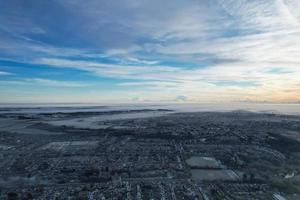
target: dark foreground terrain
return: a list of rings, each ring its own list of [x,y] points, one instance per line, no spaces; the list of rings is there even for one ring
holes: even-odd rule
[[[0,199],[118,199],[122,200],[129,199],[146,200],[151,199],[172,200],[191,199],[195,200],[240,199],[257,199],[262,200],[275,199],[280,200],[284,199],[293,200],[300,199],[300,117],[270,114],[262,114],[239,111],[234,112],[172,113],[167,110],[144,110],[140,111],[97,113],[89,112],[85,113],[17,114],[1,114],[0,119]]]

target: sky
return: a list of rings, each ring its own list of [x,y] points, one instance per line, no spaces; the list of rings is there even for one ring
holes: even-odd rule
[[[292,103],[300,102],[300,0],[147,0],[0,0],[0,103],[100,103],[157,102],[257,102]]]

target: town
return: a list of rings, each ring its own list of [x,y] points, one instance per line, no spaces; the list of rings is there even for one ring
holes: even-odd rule
[[[227,200],[232,199],[239,200],[250,199],[265,200],[269,199],[280,200],[293,200],[300,199],[300,116],[248,112],[240,110],[229,112],[204,112],[176,113],[169,110],[129,110],[129,111],[69,113],[16,113],[12,112],[0,115],[0,199],[74,199],[103,200],[107,199],[146,200],[150,199],[173,200],[189,199],[194,200]]]

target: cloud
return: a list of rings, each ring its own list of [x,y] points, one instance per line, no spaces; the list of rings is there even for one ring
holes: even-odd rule
[[[24,81],[41,85],[57,87],[86,87],[91,85],[89,84],[88,84],[80,82],[64,81],[53,80],[47,79],[35,78],[31,78],[33,79],[27,79]]]
[[[35,64],[46,65],[59,68],[73,68],[92,73],[99,76],[120,78],[127,79],[151,79],[162,73],[173,73],[180,70],[179,68],[175,67],[157,65],[159,66],[152,66],[124,65],[121,63],[111,64],[92,61],[75,60],[65,59],[40,58],[34,61]]]
[[[300,3],[296,0],[216,0],[209,1],[187,0],[166,0],[163,7],[160,0],[147,1],[143,0],[105,1],[92,0],[87,2],[82,0],[51,1],[51,3],[29,0],[31,2],[13,0],[0,3],[0,58],[24,64],[37,72],[43,67],[48,67],[52,70],[77,70],[79,74],[88,76],[83,81],[77,77],[70,77],[71,81],[55,81],[56,77],[41,79],[34,73],[24,81],[46,86],[71,88],[72,87],[89,87],[94,84],[87,79],[92,77],[98,81],[116,80],[115,86],[116,90],[130,89],[139,90],[140,94],[131,94],[137,96],[141,95],[147,99],[154,96],[158,99],[172,99],[176,96],[187,95],[189,100],[206,99],[213,99],[217,96],[221,96],[225,99],[252,99],[260,101],[261,99],[274,100],[289,98],[299,99],[299,92],[300,62]],[[36,9],[30,8],[33,3]],[[19,4],[17,12],[15,8]]]
[[[3,75],[12,75],[12,73],[3,71],[0,71],[0,76]]]
[[[187,101],[188,99],[186,96],[182,95],[178,96],[175,98],[175,101]]]
[[[63,87],[70,88],[78,88],[91,86],[91,84],[84,83],[82,82],[64,81],[47,79],[37,78],[28,78],[26,79],[8,80],[6,80],[0,81],[0,84],[3,85],[21,85],[42,86],[56,87],[60,87],[65,88]]]

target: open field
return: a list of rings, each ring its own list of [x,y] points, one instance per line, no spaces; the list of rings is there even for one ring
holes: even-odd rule
[[[214,170],[196,169],[192,169],[191,172],[193,179],[201,181],[216,181],[220,180],[224,181],[233,180],[237,180],[240,178],[238,174],[231,170]]]
[[[197,168],[217,168],[221,167],[220,163],[214,158],[210,157],[206,157],[192,156],[192,157],[186,160],[186,162],[190,167]]]

